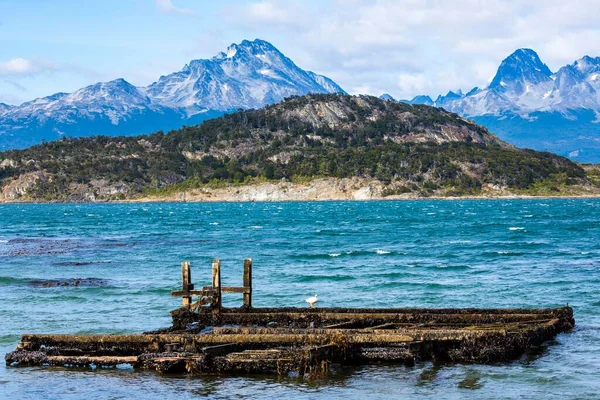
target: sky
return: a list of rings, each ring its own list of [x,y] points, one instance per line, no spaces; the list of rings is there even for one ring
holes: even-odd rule
[[[379,95],[386,92],[398,99],[411,98],[422,93],[434,97],[452,90],[486,86],[502,60],[519,48],[533,48],[553,71],[585,55],[600,56],[600,0],[303,0],[216,1],[202,0],[0,0],[0,102],[16,104],[60,92],[70,92],[96,82],[122,78],[137,86],[148,85],[163,75],[179,70],[192,59],[211,58],[232,43],[259,38],[270,42],[300,67],[330,77],[349,93]]]

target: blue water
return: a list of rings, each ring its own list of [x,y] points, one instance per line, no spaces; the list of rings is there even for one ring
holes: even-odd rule
[[[304,298],[318,292],[321,306],[389,307],[551,307],[569,304],[574,308],[577,327],[572,333],[561,334],[539,354],[530,354],[515,362],[487,366],[465,365],[436,366],[425,362],[412,367],[389,365],[339,368],[329,378],[316,381],[268,376],[216,376],[185,378],[163,377],[155,373],[124,370],[71,370],[59,368],[10,368],[0,365],[0,398],[31,399],[118,399],[132,398],[169,399],[250,397],[327,398],[361,399],[370,398],[600,398],[600,200],[574,200],[401,201],[395,202],[242,203],[220,204],[0,205],[0,355],[14,349],[21,333],[134,333],[170,325],[169,312],[181,304],[168,293],[180,285],[180,261],[191,260],[193,281],[198,285],[209,284],[211,259],[222,258],[223,285],[241,285],[243,258],[254,258],[254,306],[305,306]],[[42,281],[77,278],[94,278],[88,286],[48,288],[39,286]],[[239,295],[226,295],[225,304],[240,305]]]

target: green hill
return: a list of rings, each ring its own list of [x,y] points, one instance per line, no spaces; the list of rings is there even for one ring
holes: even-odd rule
[[[5,200],[66,200],[73,201],[122,199],[210,185],[236,184],[268,180],[306,181],[318,177],[348,178],[353,177],[376,179],[386,185],[386,195],[414,192],[420,195],[478,195],[486,185],[518,192],[536,191],[542,187],[559,192],[572,185],[591,185],[589,177],[579,165],[554,154],[518,149],[500,140],[482,127],[444,110],[422,105],[409,105],[366,96],[330,95],[309,95],[302,97],[294,97],[260,110],[241,111],[175,131],[135,137],[97,137],[59,140],[23,150],[0,152],[0,185]]]

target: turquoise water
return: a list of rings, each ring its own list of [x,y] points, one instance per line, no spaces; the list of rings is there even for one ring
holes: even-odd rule
[[[192,260],[192,280],[198,285],[209,284],[211,258],[222,258],[223,285],[241,285],[243,257],[254,258],[255,306],[305,306],[304,298],[318,292],[321,306],[392,307],[551,307],[568,304],[574,307],[577,328],[571,333],[562,334],[536,354],[530,354],[515,362],[487,366],[465,365],[436,366],[425,362],[412,367],[387,365],[337,369],[329,379],[315,381],[267,376],[170,378],[149,372],[102,370],[98,371],[39,368],[7,368],[0,363],[0,398],[37,399],[111,399],[132,398],[167,399],[250,397],[325,398],[363,399],[368,398],[600,398],[600,200],[520,200],[194,204],[27,205],[0,205],[0,355],[14,349],[21,333],[134,333],[170,325],[169,312],[181,302],[169,296],[170,290],[180,286],[180,260]],[[64,280],[90,277],[85,286],[49,288],[40,286],[44,280]],[[238,295],[227,295],[225,304],[236,305],[242,303]]]

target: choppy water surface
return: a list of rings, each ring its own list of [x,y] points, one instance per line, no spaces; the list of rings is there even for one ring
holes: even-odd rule
[[[469,201],[185,204],[43,205],[0,205],[0,355],[14,349],[21,333],[134,333],[170,325],[169,311],[180,304],[168,294],[180,285],[180,260],[193,261],[192,278],[197,285],[209,284],[211,258],[222,258],[223,285],[241,285],[243,257],[254,258],[255,306],[305,306],[304,298],[318,292],[321,306],[384,307],[553,307],[568,304],[574,307],[577,326],[572,333],[560,335],[539,354],[532,354],[512,363],[487,366],[462,365],[440,366],[422,362],[411,368],[390,365],[344,368],[335,372],[330,379],[315,381],[270,376],[170,378],[147,372],[103,370],[99,371],[38,368],[5,368],[3,360],[0,367],[0,398],[98,399],[111,398],[187,399],[196,396],[214,398],[242,397],[333,398],[357,399],[374,398],[600,398],[600,200],[493,200]],[[242,301],[237,295],[228,295],[225,300],[232,306]],[[71,284],[67,286],[45,287],[47,281]]]

